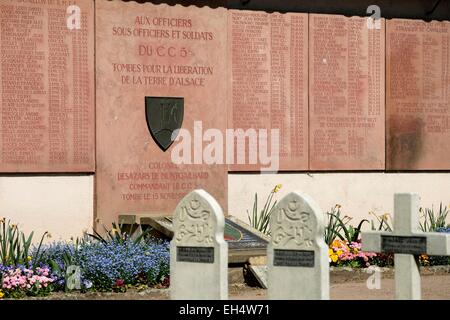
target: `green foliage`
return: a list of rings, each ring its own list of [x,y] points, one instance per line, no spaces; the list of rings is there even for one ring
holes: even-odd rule
[[[392,224],[392,220],[390,214],[386,213],[382,215],[377,215],[373,212],[369,212],[369,214],[374,216],[376,220],[376,222],[373,221],[375,220],[371,220],[371,229],[374,231],[385,231],[392,232],[393,230],[391,226]]]
[[[341,212],[340,210],[341,206],[337,204],[331,210],[331,211],[326,213],[327,217],[327,223],[324,230],[324,235],[325,241],[329,247],[335,239],[338,238],[349,243],[357,241],[359,237],[363,223],[368,221],[364,219],[359,223],[357,227],[348,224],[351,220],[351,218],[347,216],[341,216]]]
[[[109,242],[115,242],[123,245],[126,241],[130,240],[136,244],[138,244],[147,239],[149,234],[152,230],[150,228],[143,231],[136,231],[131,235],[123,230],[123,224],[118,225],[114,222],[112,223],[112,227],[109,231],[104,225],[103,227],[106,234],[103,236],[94,229],[93,234],[87,233],[87,236],[94,238],[96,240],[106,244]]]
[[[419,223],[420,229],[424,232],[433,232],[440,228],[450,227],[450,224],[446,224],[446,221],[449,211],[446,205],[444,207],[441,201],[439,208],[439,212],[435,212],[433,206],[431,209],[427,208],[423,209],[424,208],[419,208],[419,212],[423,214]]]
[[[270,231],[269,227],[270,217],[274,208],[277,203],[276,199],[272,205],[274,194],[278,192],[282,185],[279,184],[273,188],[267,198],[263,208],[260,212],[258,209],[258,197],[256,193],[255,194],[254,202],[251,217],[247,209],[248,220],[251,226],[261,232],[267,235],[270,235]]]
[[[340,209],[340,205],[336,204],[335,206],[330,209],[332,210],[326,213],[328,219],[326,225],[325,224],[324,235],[325,241],[328,246],[330,246],[337,237],[342,238],[339,236],[342,229],[342,227],[340,221],[342,222],[342,219],[340,219],[340,214],[341,216]],[[350,218],[346,217],[342,218],[347,222],[348,222]]]
[[[169,279],[170,271],[170,265],[166,263],[161,262],[158,269],[150,269],[147,273],[147,280],[149,284],[154,285],[159,284],[157,283],[162,283],[166,280]]]
[[[380,267],[393,267],[394,265],[394,254],[392,253],[377,253],[377,256],[374,257],[371,264]]]
[[[1,264],[6,265],[16,265],[28,263],[31,259],[32,243],[34,232],[32,232],[27,236],[20,230],[16,224],[11,224],[10,220],[6,221],[4,217],[3,219],[0,219],[0,254]],[[45,232],[42,236],[36,251],[35,249],[32,262],[34,266],[39,263],[41,255],[41,247],[44,237],[49,233]]]
[[[362,219],[356,228],[351,225],[347,226],[349,227],[347,229],[344,225],[343,229],[345,237],[345,240],[348,242],[357,242],[359,238],[361,231],[362,226],[364,222],[370,223],[369,222],[369,221],[365,219]]]

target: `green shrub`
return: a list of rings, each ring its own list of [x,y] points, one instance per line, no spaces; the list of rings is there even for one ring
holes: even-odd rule
[[[27,236],[20,230],[16,224],[11,224],[10,220],[3,218],[0,221],[0,259],[1,264],[7,266],[25,264],[31,261],[33,232],[32,232]],[[45,232],[42,236],[38,246],[34,252],[32,264],[37,265],[40,261],[41,252],[40,250],[44,237],[49,233]]]
[[[273,188],[267,198],[263,208],[260,212],[258,209],[258,197],[256,193],[255,194],[252,212],[251,217],[247,209],[248,220],[249,218],[249,223],[252,227],[265,234],[270,235],[270,229],[269,227],[270,217],[274,208],[277,203],[275,200],[272,205],[274,194],[278,192],[281,187],[281,184],[279,184]]]
[[[440,228],[450,227],[450,224],[446,224],[446,221],[449,211],[447,207],[442,205],[441,201],[439,208],[439,212],[435,212],[433,206],[431,209],[427,208],[424,209],[420,207],[419,212],[422,213],[421,221],[419,223],[420,229],[424,232],[433,232]]]

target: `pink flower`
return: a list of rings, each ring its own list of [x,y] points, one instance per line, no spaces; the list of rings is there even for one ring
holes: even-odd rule
[[[124,286],[125,283],[123,279],[117,279],[115,283],[116,286],[120,287]]]

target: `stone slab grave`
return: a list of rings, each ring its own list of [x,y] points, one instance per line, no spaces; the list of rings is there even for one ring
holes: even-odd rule
[[[228,245],[228,263],[246,263],[250,257],[261,256],[265,256],[268,242],[270,238],[262,233],[236,218],[232,216],[227,216],[225,219],[225,225],[224,238]],[[145,226],[149,226],[156,230],[158,236],[163,236],[169,239],[172,239],[174,234],[173,221],[172,216],[140,216],[140,217],[125,215],[121,215],[120,220],[125,222],[134,223],[133,221],[140,220],[140,224],[145,230]]]
[[[221,207],[213,197],[203,190],[194,190],[182,199],[176,208],[174,214],[174,235],[170,247],[170,273],[171,277],[170,286],[170,293],[171,299],[180,300],[215,300],[228,298],[228,282],[227,278],[228,256],[228,246],[224,239],[225,220]]]
[[[329,299],[329,269],[328,248],[323,238],[324,226],[324,218],[323,213],[316,203],[308,195],[298,192],[292,192],[282,198],[276,206],[270,219],[271,240],[267,249],[268,279],[268,299],[309,299],[322,300]]]
[[[267,265],[249,265],[249,269],[259,284],[263,289],[267,289],[268,287],[268,280],[267,276],[268,272],[268,268]]]
[[[227,203],[227,164],[205,164],[203,151],[208,144],[203,140],[207,130],[214,129],[224,132],[227,120],[224,111],[226,107],[227,60],[225,55],[227,46],[227,10],[223,8],[214,9],[203,7],[130,2],[116,1],[96,1],[96,53],[97,103],[96,118],[97,122],[96,221],[101,225],[110,225],[123,212],[162,214],[172,214],[178,202],[192,190],[201,188],[209,191],[226,211]],[[172,134],[181,139],[172,143]],[[177,128],[190,133],[190,139]]]
[[[450,256],[450,235],[441,233],[428,232],[424,233],[419,230],[419,205],[420,199],[418,194],[410,193],[398,194],[394,195],[394,227],[393,232],[362,232],[362,250],[371,252],[394,253],[395,281],[395,298],[401,300],[413,300],[421,299],[421,282],[419,270],[420,266],[418,256],[424,254],[431,255]]]
[[[385,170],[385,20],[380,18],[380,28],[368,29],[366,17],[347,17],[339,15],[309,14],[309,128],[310,170]]]
[[[228,128],[253,129],[268,129],[268,148],[271,149],[271,129],[279,129],[279,170],[308,170],[308,14],[302,13],[269,13],[260,11],[228,10],[228,61],[229,65]],[[252,164],[248,162],[252,159],[248,158],[246,164],[236,163],[230,166],[230,171],[258,171],[262,168],[268,168],[267,164],[262,164],[259,157]],[[260,144],[257,150],[253,149],[254,154],[258,156],[261,149]],[[243,156],[249,157],[248,145]],[[235,155],[240,153],[235,143]]]
[[[387,72],[386,85],[386,166],[388,170],[428,170],[449,169],[450,165],[450,105],[450,39],[450,22],[446,21],[440,22],[436,21],[428,22],[416,20],[393,19],[387,21],[386,40],[386,68]]]
[[[78,7],[68,14],[68,1],[32,1],[0,0],[0,50],[1,54],[0,69],[0,117],[1,121],[0,144],[0,172],[95,172],[95,99],[94,58],[94,2],[90,0],[74,0],[69,3]]]

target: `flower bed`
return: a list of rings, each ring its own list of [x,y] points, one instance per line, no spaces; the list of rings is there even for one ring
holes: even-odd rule
[[[106,243],[96,242],[87,242],[82,245],[69,244],[60,242],[52,244],[43,248],[42,260],[52,266],[57,279],[57,284],[60,290],[66,286],[66,277],[65,271],[70,266],[76,266],[80,268],[81,274],[81,289],[88,289],[92,287],[96,290],[124,290],[126,286],[135,285],[154,285],[168,280],[169,270],[169,248],[167,242],[157,241],[137,243],[128,240],[123,243],[112,241]]]
[[[34,269],[30,266],[26,267],[21,265],[16,267],[12,266],[7,267],[1,266],[0,267],[2,274],[2,288],[0,291],[0,298],[6,297],[21,298],[27,295],[32,296],[46,295],[50,293],[52,289],[52,283],[56,280],[50,273],[50,269],[47,267],[38,267]]]
[[[347,242],[339,239],[335,239],[330,246],[329,251],[329,260],[331,266],[348,266],[353,268],[368,267],[370,266],[372,261],[378,254],[370,252],[365,252],[361,251],[361,242]]]
[[[0,298],[22,298],[26,296],[45,296],[55,291],[66,292],[76,289],[80,292],[125,292],[128,288],[135,287],[138,291],[154,287],[158,288],[169,287],[169,275],[170,255],[168,242],[153,238],[146,232],[131,237],[114,224],[111,230],[107,230],[104,239],[100,234],[95,233],[70,242],[56,242],[40,246],[47,233],[43,235],[39,244],[32,249],[32,233],[27,238],[16,226],[0,218]],[[365,268],[372,265],[380,267],[393,267],[394,255],[361,251],[360,229],[365,220],[356,227],[348,225],[349,218],[340,216],[340,206],[336,205],[331,212],[324,236],[329,246],[328,256],[331,267],[345,269]],[[422,255],[419,260],[422,266],[431,267],[441,265],[450,265],[450,257],[438,257]],[[386,214],[378,218],[379,226],[371,228],[377,230],[392,231]],[[432,231],[450,233],[450,227],[435,227],[434,217],[430,223],[423,223],[423,229],[433,226]],[[440,212],[448,212],[441,208]],[[430,217],[432,211],[427,211]]]
[[[35,248],[30,247],[32,235],[25,237],[16,226],[2,219],[0,229],[0,298],[22,298],[26,296],[45,296],[54,291],[70,291],[76,288],[82,292],[91,291],[112,291],[123,292],[132,287],[142,288],[160,286],[167,286],[169,282],[169,265],[170,255],[168,242],[150,237],[145,233],[133,238],[115,228],[107,232],[107,236],[103,238],[98,234],[86,235],[81,239],[69,242],[56,242],[46,245],[42,245],[42,240]]]

